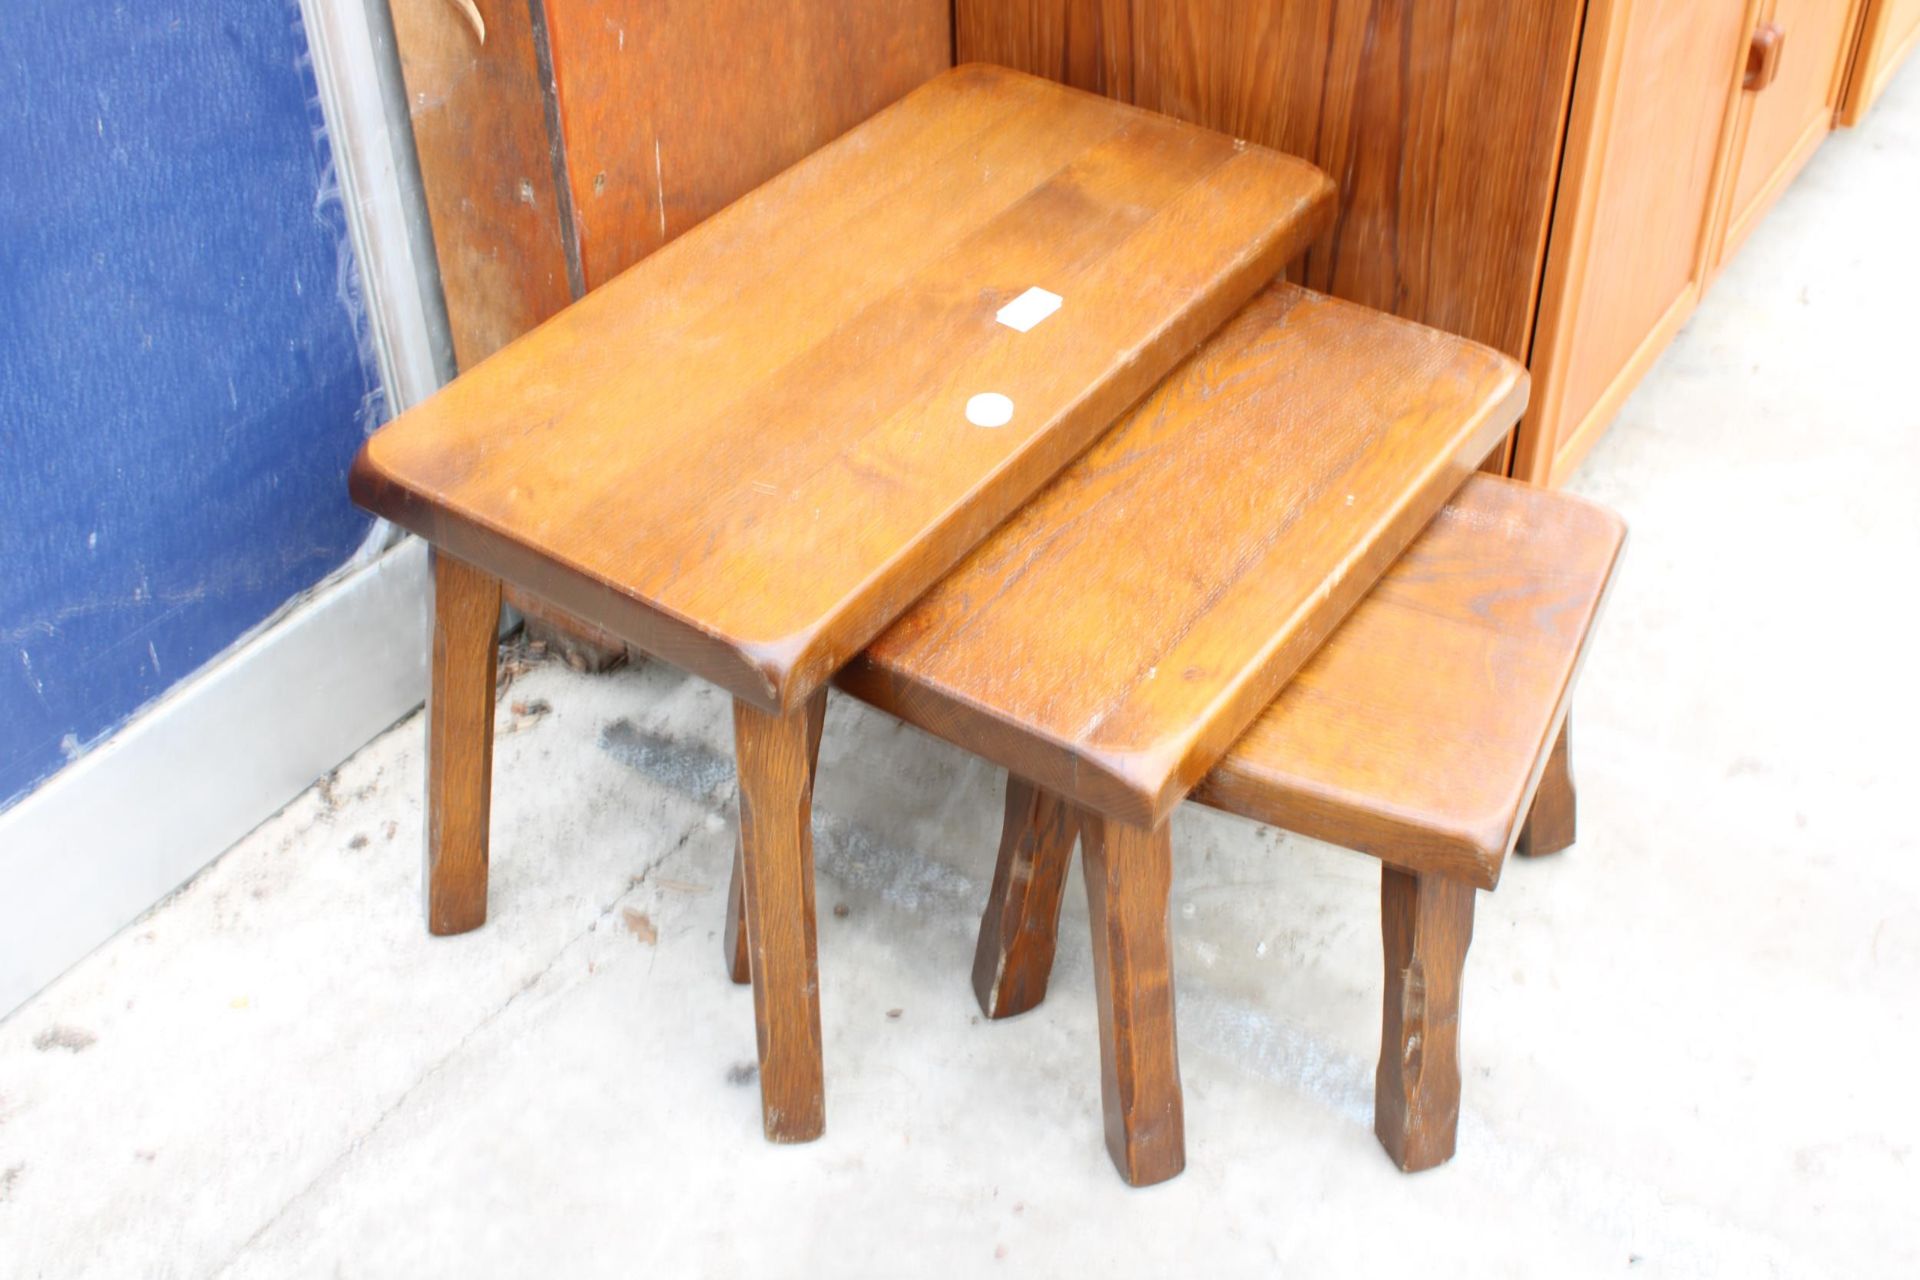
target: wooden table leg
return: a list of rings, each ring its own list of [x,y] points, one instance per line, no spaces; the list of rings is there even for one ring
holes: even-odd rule
[[[981,1008],[989,1019],[1004,1018],[1033,1009],[1044,999],[1056,951],[1058,923],[1064,899],[1065,881],[1079,831],[1079,818],[1073,807],[1058,795],[1011,774],[1006,782],[1003,830],[995,873],[978,940],[971,980]]]
[[[1150,1185],[1173,1177],[1184,1168],[1184,1114],[1176,1045],[1169,920],[1171,876],[1170,835],[1166,821],[1152,830],[1081,813],[1084,876],[1089,900],[1102,1053],[1103,1097],[1107,1146],[1124,1179],[1132,1185]]]
[[[436,550],[432,557],[435,588],[427,751],[425,910],[429,932],[440,936],[477,929],[486,919],[491,775],[497,646],[501,593],[499,580]]]
[[[811,1141],[824,1131],[824,1090],[819,1011],[811,812],[813,781],[826,696],[824,688],[803,704],[785,713],[768,713],[736,699],[734,711],[740,806],[740,855],[747,954],[755,1002],[765,1134],[773,1142]]]
[[[746,914],[743,879],[741,832],[736,827],[736,846],[730,881],[726,923],[723,938],[723,956],[731,979],[735,984],[746,985],[751,981],[751,968],[746,929]],[[821,714],[809,718],[807,747],[809,775],[817,766],[818,753],[824,718],[824,699],[820,701]]]
[[[736,829],[736,844],[729,889],[726,923],[723,936],[723,955],[731,981],[738,985],[747,985],[751,980],[751,969],[748,944],[740,835]]]
[[[1381,1055],[1376,1076],[1376,1135],[1399,1167],[1408,1172],[1434,1168],[1452,1157],[1455,1147],[1461,1084],[1458,1056],[1458,1024],[1463,964],[1471,939],[1475,890],[1471,885],[1431,875],[1419,875],[1383,865],[1381,903],[1386,976]]]
[[[1523,856],[1534,857],[1560,852],[1574,844],[1576,833],[1576,798],[1571,772],[1571,715],[1564,723],[1551,751],[1531,808],[1516,844],[1516,852]]]

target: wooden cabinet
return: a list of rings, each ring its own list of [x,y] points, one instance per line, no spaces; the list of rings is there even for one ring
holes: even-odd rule
[[[1734,130],[1732,160],[1720,215],[1716,264],[1730,259],[1777,197],[1783,192],[1834,126],[1848,72],[1848,56],[1858,29],[1863,0],[1764,0],[1756,13]]]
[[[1860,123],[1904,59],[1920,45],[1920,0],[1865,0],[1863,19],[1842,102],[1840,122],[1848,127]]]
[[[1533,358],[1534,398],[1519,438],[1514,473],[1539,483],[1558,482],[1570,473],[1689,314],[1701,294],[1710,260],[1710,233],[1718,173],[1742,77],[1750,4],[1745,0],[1591,0],[1572,109],[1563,179],[1541,303],[1541,327]]]

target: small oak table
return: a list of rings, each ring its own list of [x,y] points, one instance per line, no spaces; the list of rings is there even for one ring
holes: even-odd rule
[[[1321,231],[1331,213],[1332,184],[1308,164],[1169,119],[1002,69],[968,66],[944,74],[502,350],[374,435],[353,465],[353,498],[432,542],[436,598],[428,742],[427,923],[434,933],[460,933],[484,922],[496,623],[503,579],[727,690],[734,698],[746,939],[751,952],[765,1130],[773,1140],[810,1140],[824,1129],[809,810],[826,683],[838,669],[1273,277]]]

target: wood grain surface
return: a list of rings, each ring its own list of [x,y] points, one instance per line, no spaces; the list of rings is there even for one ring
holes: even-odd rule
[[[944,70],[951,62],[949,13],[942,0],[542,0],[553,58],[555,115],[572,192],[581,269],[587,289],[594,288]]]
[[[899,620],[841,678],[848,692],[1091,809],[1147,827],[1158,823],[1253,721],[1516,419],[1525,403],[1527,377],[1513,360],[1458,338],[1287,285],[1263,293],[1050,486]]]
[[[1194,792],[1199,802],[1374,856],[1411,871],[1446,875],[1481,888],[1494,887],[1555,739],[1625,538],[1617,516],[1582,500],[1482,475],[1469,482]]]
[[[1332,187],[1311,165],[1001,68],[972,67],[943,75],[520,339],[375,435],[354,463],[354,498],[451,552],[767,709],[795,706],[1298,254],[1326,222]],[[1059,312],[1024,334],[995,321],[998,309],[1035,285],[1065,298]],[[1012,398],[1013,419],[1002,427],[974,426],[965,413],[972,396],[992,392]]]

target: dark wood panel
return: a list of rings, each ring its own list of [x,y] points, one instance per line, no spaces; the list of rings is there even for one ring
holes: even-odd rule
[[[391,10],[457,364],[466,369],[565,306],[572,298],[531,16],[527,0],[476,0],[486,22],[485,44],[449,0],[392,0]]]
[[[557,92],[557,111],[575,209],[585,285],[594,288],[946,68],[950,61],[950,16],[946,0],[842,0],[834,3],[758,0],[544,0]]]

